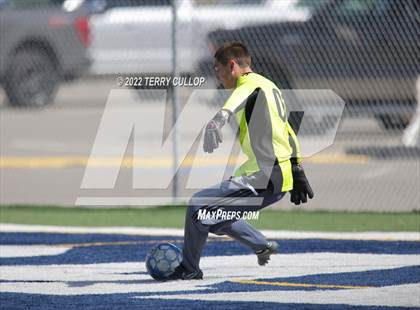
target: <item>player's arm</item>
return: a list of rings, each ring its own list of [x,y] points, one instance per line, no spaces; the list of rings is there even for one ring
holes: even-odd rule
[[[288,123],[287,121],[286,126],[289,136],[289,143],[292,148],[292,152],[290,160],[291,160],[292,164],[300,164],[301,162],[301,156],[300,149],[300,145],[294,130],[293,129],[289,122]]]
[[[245,104],[247,99],[251,92],[248,88],[242,86],[236,88],[228,99],[225,103],[223,107],[207,124],[205,129],[204,138],[203,150],[208,153],[212,153],[214,149],[218,148],[220,143],[224,142],[223,141],[221,129],[228,120],[230,116],[237,112],[239,109],[243,108]]]
[[[241,86],[240,86],[234,90],[230,97],[227,100],[224,105],[222,109],[230,113],[230,114],[234,114],[240,110],[241,109],[245,107],[248,98],[252,93],[255,90],[251,88],[245,84]]]
[[[291,202],[297,205],[301,203],[306,203],[309,197],[311,200],[314,196],[313,191],[306,176],[303,168],[301,164],[302,160],[301,161],[300,145],[296,135],[291,125],[287,122],[286,126],[289,134],[289,142],[292,148],[291,160],[292,166],[293,184],[293,188],[290,192],[290,198]]]

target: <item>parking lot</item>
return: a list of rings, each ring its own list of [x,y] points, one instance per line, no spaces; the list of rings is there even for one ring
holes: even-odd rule
[[[118,88],[114,77],[106,78],[87,78],[63,85],[57,95],[55,104],[41,109],[17,109],[6,106],[4,94],[1,95],[0,123],[1,127],[1,204],[49,204],[67,206],[74,205],[79,197],[89,198],[81,201],[89,201],[95,197],[111,197],[117,203],[132,205],[147,204],[147,197],[161,197],[160,203],[171,202],[171,188],[163,190],[132,189],[132,165],[123,165],[114,189],[80,189],[87,162],[94,142],[110,89]],[[376,158],[364,155],[349,154],[348,149],[353,148],[392,146],[400,145],[401,132],[384,131],[372,118],[343,118],[341,122],[333,145],[312,157],[305,159],[308,177],[313,184],[317,196],[304,207],[309,210],[321,209],[359,211],[364,210],[387,211],[410,211],[419,207],[420,170],[419,159],[410,157]],[[223,160],[219,162],[216,152],[212,161],[198,155],[203,160],[195,176],[200,179],[217,178],[213,173],[223,168]],[[171,166],[171,156],[163,156],[148,162],[145,177],[152,182],[164,169],[168,170]],[[179,196],[186,200],[193,193],[195,189],[184,189],[183,185],[189,172],[185,169],[179,174],[181,182]],[[156,112],[157,104],[152,100],[141,100],[141,108],[147,115]],[[150,133],[145,134],[141,138],[151,142],[157,137],[152,134],[160,132],[161,128],[150,128]],[[276,207],[290,208],[290,203],[285,199]],[[188,98],[188,91],[180,90],[181,98]],[[128,156],[132,146],[130,142],[127,151]],[[200,103],[196,104],[200,111]],[[181,146],[184,141],[181,136]]]

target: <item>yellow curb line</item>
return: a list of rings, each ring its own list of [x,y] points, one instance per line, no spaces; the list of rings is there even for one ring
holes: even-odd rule
[[[247,280],[233,280],[229,282],[231,282],[245,284],[266,285],[276,286],[291,287],[296,287],[315,288],[319,288],[340,289],[355,289],[374,288],[371,286],[360,286],[344,285],[340,285],[318,284],[299,283],[281,282],[269,282],[265,281]]]
[[[172,168],[172,159],[169,157],[142,157],[130,158],[126,157],[122,158],[115,157],[91,158],[84,156],[68,157],[64,156],[62,157],[0,157],[0,168],[28,168],[32,169],[49,168],[84,167],[88,165],[91,167],[99,167],[104,168],[111,167],[134,168],[132,167],[147,168]],[[193,166],[198,167],[207,167],[225,165],[234,165],[246,161],[246,156],[231,157],[227,159],[223,156],[214,156],[202,157],[186,157],[182,163],[180,168],[189,168]],[[305,163],[326,164],[337,164],[366,163],[369,157],[362,155],[349,155],[333,154],[331,155],[317,155],[304,160]]]
[[[87,247],[110,246],[130,245],[145,244],[169,243],[181,243],[184,241],[181,239],[176,240],[174,239],[170,239],[166,240],[150,240],[128,241],[105,242],[78,243],[66,244],[30,244],[33,246],[45,246],[70,248]],[[216,242],[223,241],[221,242],[233,241],[232,239],[226,238],[209,238],[207,242]]]

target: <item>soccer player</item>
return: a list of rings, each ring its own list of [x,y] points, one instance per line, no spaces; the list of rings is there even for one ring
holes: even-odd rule
[[[190,201],[186,214],[184,236],[183,259],[181,263],[169,277],[169,280],[184,279],[202,279],[203,274],[199,266],[202,249],[210,232],[219,235],[228,235],[251,249],[257,256],[259,266],[267,264],[271,254],[277,251],[278,243],[270,242],[257,230],[243,219],[231,219],[212,217],[200,219],[198,215],[204,210],[213,213],[219,210],[244,212],[259,210],[281,199],[289,191],[291,201],[297,205],[307,202],[307,196],[312,199],[314,195],[301,165],[299,145],[297,138],[287,119],[286,106],[279,88],[271,81],[259,74],[253,72],[251,68],[251,57],[246,47],[238,42],[230,42],[220,47],[215,54],[214,67],[218,79],[226,89],[235,89],[222,108],[206,125],[203,146],[205,152],[212,153],[222,141],[221,129],[230,118],[235,117],[239,125],[239,135],[242,150],[249,159],[237,169],[232,177],[213,187],[202,190],[194,194]],[[248,203],[243,200],[251,200],[259,197],[259,203]]]

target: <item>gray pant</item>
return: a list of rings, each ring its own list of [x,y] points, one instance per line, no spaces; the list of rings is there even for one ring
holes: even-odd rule
[[[258,231],[243,219],[236,220],[216,219],[211,219],[197,220],[197,214],[199,209],[215,212],[219,209],[230,211],[257,211],[281,199],[286,194],[282,192],[275,194],[268,190],[256,192],[252,186],[248,182],[247,177],[237,177],[225,181],[212,187],[201,190],[194,194],[190,201],[186,214],[184,236],[183,258],[182,265],[189,271],[194,271],[199,270],[199,265],[202,249],[206,241],[209,232],[219,235],[227,235],[238,241],[249,248],[254,252],[264,249],[268,242],[264,235]]]

